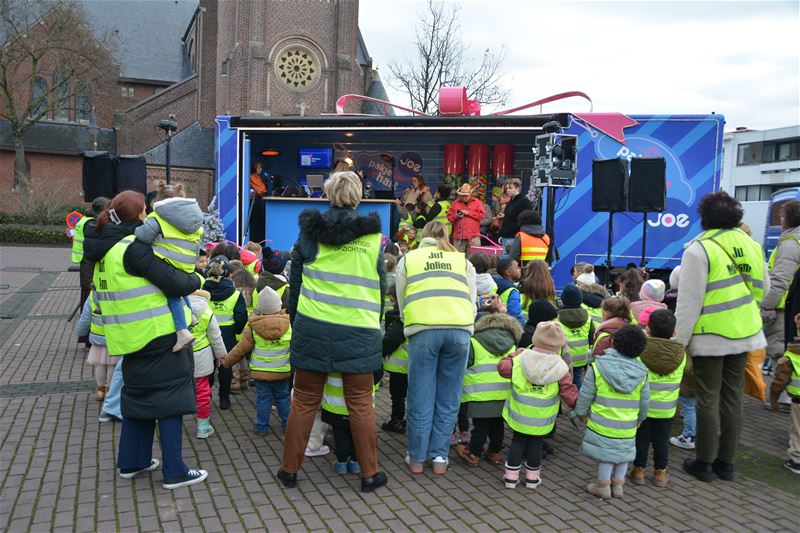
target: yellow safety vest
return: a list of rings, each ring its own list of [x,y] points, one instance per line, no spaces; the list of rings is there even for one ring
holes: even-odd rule
[[[164,293],[145,278],[128,274],[123,265],[123,257],[128,247],[135,238],[129,235],[113,246],[96,265],[93,279],[103,319],[106,339],[109,355],[120,356],[137,352],[156,338],[177,332]],[[190,310],[184,306],[187,324],[190,320]]]
[[[346,405],[342,376],[340,372],[330,372],[327,376],[323,391],[322,409],[328,412],[344,416],[349,416],[349,412]],[[374,399],[380,384],[373,384],[373,409],[374,407]]]
[[[799,246],[800,244],[800,239],[792,236],[786,236],[780,240],[777,246],[773,250],[770,255],[768,263],[768,266],[770,273],[774,267],[775,258],[779,247],[780,247],[782,242],[790,240],[796,240]],[[776,310],[784,309],[786,300],[788,296],[788,287],[776,306]],[[797,269],[800,270],[800,264],[798,264]]]
[[[590,317],[597,327],[599,325],[603,322],[602,312],[602,308],[595,308],[591,307],[584,303],[580,306],[588,312]]]
[[[198,319],[197,323],[189,328],[195,340],[192,346],[195,352],[199,351],[210,346],[210,340],[208,339],[207,332],[213,313],[209,307],[207,307]]]
[[[237,289],[228,297],[224,300],[216,301],[213,300],[209,302],[209,306],[212,310],[220,327],[226,327],[233,326],[235,323],[233,314],[237,302],[241,294],[239,290]]]
[[[404,326],[426,325],[462,327],[474,325],[474,308],[467,280],[466,258],[462,253],[445,251],[432,247],[426,247],[408,252],[405,257],[406,277],[404,312]]]
[[[675,415],[679,393],[680,384],[683,376],[683,372],[686,364],[686,355],[684,355],[682,362],[674,371],[668,374],[660,375],[648,370],[648,378],[650,385],[650,399],[648,413],[648,417],[662,419],[671,418]]]
[[[448,212],[452,202],[445,200],[441,200],[436,202],[441,208],[440,212],[435,216],[433,220],[442,223],[447,229],[448,235],[451,235],[452,231],[452,225],[447,217]]]
[[[538,385],[530,383],[525,376],[519,358],[517,357],[513,359],[510,396],[505,403],[502,415],[509,427],[515,431],[528,435],[546,435],[552,432],[558,415],[559,403],[559,383],[555,382],[547,385]]]
[[[84,239],[84,225],[89,221],[95,219],[92,217],[84,216],[79,220],[74,229],[73,242],[72,240],[71,262],[74,263],[80,263],[83,257],[84,251],[83,247]]]
[[[93,289],[90,295],[90,303],[91,315],[90,332],[95,335],[100,336],[105,336],[105,332],[103,320],[96,291]]]
[[[792,371],[790,381],[786,388],[787,393],[795,397],[800,397],[800,354],[796,354],[788,350],[783,354],[789,359],[792,366]]]
[[[588,317],[585,323],[581,326],[577,328],[569,327],[557,320],[559,324],[564,332],[570,351],[573,367],[582,367],[587,365],[589,361],[590,347],[589,333],[591,328],[592,318]]]
[[[596,396],[591,408],[591,412],[587,427],[603,436],[611,438],[634,438],[636,434],[639,412],[639,402],[642,388],[647,381],[646,376],[631,393],[622,393],[615,390],[605,379],[600,372],[596,363],[591,364],[594,371],[596,390]]]
[[[383,361],[383,369],[386,371],[401,374],[408,374],[408,343],[406,339],[402,344],[387,357]]]
[[[503,400],[507,400],[511,386],[511,381],[500,376],[497,369],[498,362],[504,357],[510,354],[516,349],[512,346],[508,351],[500,355],[491,354],[478,340],[473,337],[470,340],[474,355],[474,365],[467,368],[463,381],[461,402]]]
[[[164,259],[176,268],[187,273],[194,273],[200,242],[203,232],[202,227],[191,234],[187,234],[179,230],[156,213],[152,211],[147,218],[154,218],[159,224],[161,232],[156,238],[152,246],[155,255]]]
[[[380,288],[380,280],[377,270],[377,262],[380,251],[381,236],[379,232],[362,236],[346,244],[335,246],[319,243],[317,255],[313,261],[303,265],[302,282],[297,308],[299,314],[321,321],[347,325],[355,327],[379,330],[382,299]]]
[[[278,340],[266,340],[253,330],[254,348],[252,353],[249,367],[251,371],[283,373],[291,372],[290,359],[290,345],[292,330],[290,326],[285,333]]]
[[[732,339],[740,339],[753,336],[763,328],[759,307],[763,294],[764,268],[764,260],[762,248],[741,230],[737,228],[726,230],[708,230],[696,239],[703,247],[708,257],[709,269],[705,296],[701,313],[694,327],[693,334],[713,334]],[[736,261],[741,274],[737,270],[737,265],[732,264],[730,256]]]
[[[610,333],[604,331],[604,332],[599,333],[596,337],[594,342],[592,345],[592,352],[594,352],[596,347],[600,340],[611,335]]]

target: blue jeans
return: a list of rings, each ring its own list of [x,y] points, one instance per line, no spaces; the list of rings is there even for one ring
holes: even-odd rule
[[[696,419],[695,398],[681,395],[679,398],[679,402],[682,408],[683,416],[683,436],[688,437],[696,437]]]
[[[267,432],[269,429],[270,414],[273,401],[275,402],[281,421],[281,426],[285,430],[291,406],[290,401],[290,380],[286,379],[274,381],[255,380],[256,397],[256,405],[257,409],[254,430]]]
[[[580,367],[573,367],[573,384],[580,390],[583,380],[587,366]]]
[[[122,469],[139,469],[148,467],[151,463],[154,434],[156,419],[145,420],[125,418],[122,423],[122,429],[120,435],[117,468]],[[187,475],[188,469],[182,458],[182,416],[175,416],[158,420],[160,441],[163,461],[162,470],[165,482],[173,481]]]
[[[185,317],[184,310],[184,305],[190,309],[191,307],[188,297],[167,297],[167,304],[174,322],[176,330],[188,329]]]
[[[119,419],[122,419],[121,408],[121,390],[124,384],[122,373],[122,359],[121,357],[116,366],[103,404],[102,411]]]
[[[422,462],[428,457],[448,457],[450,440],[459,410],[470,339],[468,331],[453,329],[431,329],[414,334],[408,340],[409,363],[408,376],[407,413],[408,454],[414,462]]]

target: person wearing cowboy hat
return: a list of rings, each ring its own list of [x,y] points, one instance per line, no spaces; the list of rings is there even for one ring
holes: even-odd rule
[[[452,225],[452,232],[453,244],[459,251],[468,252],[469,246],[480,246],[480,224],[485,215],[485,209],[483,203],[472,196],[473,190],[469,184],[463,184],[457,191],[457,199],[450,207],[447,216]]]

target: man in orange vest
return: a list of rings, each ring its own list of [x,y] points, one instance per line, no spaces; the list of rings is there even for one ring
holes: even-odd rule
[[[516,235],[513,242],[510,247],[508,257],[516,261],[522,266],[533,260],[547,260],[550,246],[550,237],[546,235],[541,223],[541,215],[532,209],[521,212],[518,219],[520,230]]]

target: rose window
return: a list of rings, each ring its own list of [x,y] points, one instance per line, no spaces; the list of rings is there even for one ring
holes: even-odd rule
[[[303,47],[295,46],[283,51],[279,56],[276,62],[275,67],[276,73],[280,80],[292,89],[300,91],[311,88],[319,77],[320,70],[318,61],[315,55],[309,50]]]

